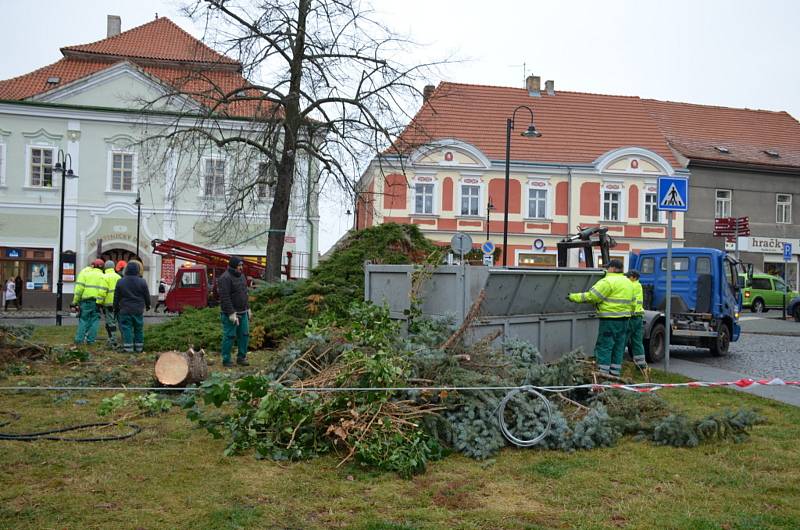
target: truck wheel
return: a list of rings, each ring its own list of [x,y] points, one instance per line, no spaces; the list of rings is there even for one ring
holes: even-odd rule
[[[765,312],[767,311],[763,300],[759,298],[758,298],[753,301],[751,308],[752,313],[760,313]]]
[[[649,339],[645,341],[645,348],[646,358],[649,363],[656,363],[662,361],[665,355],[665,328],[663,323],[657,323],[652,328]]]
[[[722,324],[719,329],[717,337],[712,339],[709,347],[710,351],[713,356],[723,356],[727,354],[729,350],[730,340],[730,330],[728,324]]]

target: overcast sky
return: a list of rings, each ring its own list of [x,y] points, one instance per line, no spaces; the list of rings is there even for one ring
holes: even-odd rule
[[[556,90],[617,94],[715,105],[786,111],[800,119],[800,70],[797,55],[800,50],[800,2],[789,0],[668,0],[624,0],[492,1],[376,0],[373,5],[389,26],[423,44],[430,57],[458,56],[462,61],[444,68],[440,79],[430,79],[432,85],[442,80],[521,87],[526,73],[554,80]],[[181,2],[148,0],[0,0],[0,80],[18,76],[60,59],[60,46],[87,43],[106,37],[106,14],[121,15],[123,31],[152,20],[156,14],[167,16],[198,37],[202,32],[178,13]],[[325,251],[353,222],[344,215],[345,203],[328,201],[322,212],[320,251]]]

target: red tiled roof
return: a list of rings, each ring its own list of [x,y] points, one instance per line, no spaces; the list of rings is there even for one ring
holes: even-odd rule
[[[217,52],[189,34],[168,18],[161,17],[143,25],[131,29],[111,37],[87,44],[62,47],[61,51],[66,57],[87,54],[91,55],[159,60],[164,61],[195,62],[234,65],[239,65],[238,62]]]
[[[723,163],[746,164],[776,167],[800,167],[800,123],[787,113],[758,110],[732,108],[650,100],[643,100],[643,103],[674,149],[690,159]],[[777,152],[778,158],[767,154],[767,150]],[[722,153],[717,147],[727,148],[728,153]]]
[[[57,62],[16,78],[0,81],[0,100],[24,100],[58,88],[109,68],[123,61],[130,61],[136,68],[207,106],[212,106],[224,95],[250,85],[237,69],[239,63],[215,52],[164,17],[149,23],[92,44],[62,48],[65,57]],[[248,117],[267,114],[272,107],[268,102],[245,99],[229,103],[214,112],[231,116]],[[245,94],[256,97],[262,94],[252,88]],[[55,84],[46,82],[50,78],[59,78]]]
[[[603,154],[613,149],[632,146],[644,147],[660,155],[676,168],[680,166],[663,135],[639,98],[559,91],[552,97],[543,92],[540,97],[533,97],[524,89],[443,82],[436,89],[427,103],[423,106],[407,129],[401,134],[398,144],[413,147],[438,139],[453,138],[475,145],[491,159],[498,160],[505,158],[506,121],[518,106],[525,105],[533,109],[535,126],[543,133],[540,138],[523,138],[518,135],[529,125],[530,115],[523,109],[517,112],[510,159],[520,161],[566,163],[591,163]]]

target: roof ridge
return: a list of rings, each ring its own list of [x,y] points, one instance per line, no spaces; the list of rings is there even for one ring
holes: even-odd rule
[[[477,83],[464,83],[448,81],[441,81],[439,86],[446,85],[444,84],[451,85],[484,88],[492,88],[518,91],[527,93],[527,89],[523,87],[514,87],[498,85],[493,85]],[[635,99],[642,99],[641,97],[634,95],[605,94],[594,92],[571,91],[563,90],[557,90],[555,94],[565,94],[588,95],[620,98]],[[540,91],[546,94],[544,88]]]
[[[738,111],[743,111],[758,112],[774,114],[785,114],[791,117],[791,114],[784,110],[777,111],[765,109],[753,109],[746,107],[734,107],[723,105],[713,105],[680,101],[666,100],[662,100],[651,98],[640,98],[644,102],[648,102],[663,103],[671,105],[680,105],[716,109],[720,109]]]

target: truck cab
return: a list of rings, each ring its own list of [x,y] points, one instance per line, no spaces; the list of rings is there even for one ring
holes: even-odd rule
[[[712,355],[725,355],[728,351],[730,342],[738,340],[741,331],[738,321],[741,308],[741,293],[743,284],[739,277],[740,264],[721,250],[706,248],[677,248],[672,250],[672,268],[670,272],[672,285],[671,314],[671,344],[710,348]],[[639,271],[644,293],[645,321],[645,349],[649,362],[659,362],[665,356],[665,319],[667,264],[667,249],[650,249],[631,256],[630,267]]]

